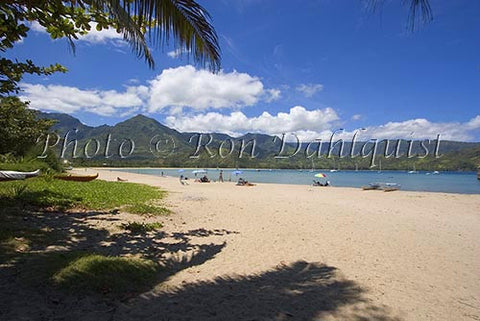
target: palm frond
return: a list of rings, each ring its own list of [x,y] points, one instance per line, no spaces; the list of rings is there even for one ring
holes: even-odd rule
[[[175,49],[184,49],[187,54],[193,56],[194,60],[203,65],[207,65],[213,71],[218,71],[220,67],[220,50],[216,33],[211,23],[211,17],[204,8],[193,0],[90,0],[97,6],[107,7],[113,18],[119,22],[120,29],[124,32],[125,38],[132,46],[138,56],[144,56],[150,66],[153,66],[153,60],[142,31],[145,27],[148,36],[154,46],[167,44],[173,36]]]
[[[429,1],[430,0],[405,0],[402,2],[406,3],[410,1],[409,10],[409,18],[408,16],[409,26],[412,31],[413,31],[415,27],[415,23],[417,15],[417,11],[419,7],[420,8],[421,14],[421,18],[424,23],[429,22],[434,19],[433,18],[432,10]]]
[[[92,4],[98,8],[106,8],[108,12],[118,24],[118,28],[123,34],[124,38],[131,46],[133,51],[137,56],[145,59],[150,68],[154,68],[154,60],[152,56],[140,24],[134,20],[132,16],[128,10],[125,10],[125,1],[113,0],[94,0],[89,4]]]
[[[422,12],[421,13],[421,20],[424,24],[433,20],[433,15],[429,0],[402,0],[402,4],[409,6],[408,25],[409,29],[413,31],[415,29],[415,25],[418,17],[418,11]],[[367,7],[374,12],[381,10],[385,0],[367,0]]]

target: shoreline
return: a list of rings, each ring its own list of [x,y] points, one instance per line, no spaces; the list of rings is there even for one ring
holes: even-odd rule
[[[73,169],[93,168],[97,168],[100,170],[130,169],[156,169],[179,170],[177,169],[194,170],[204,169],[209,170],[237,170],[237,168],[231,167],[170,167],[94,167],[96,166],[80,167],[78,166]],[[272,171],[277,170],[296,171],[300,171],[300,169],[280,168],[238,168],[238,170],[259,171]],[[378,172],[378,170],[359,169],[360,170],[350,169],[342,169],[337,171],[340,172]],[[475,170],[471,171],[464,171],[444,170],[439,173],[478,173]],[[402,172],[407,173],[410,169],[401,169],[397,170],[391,169],[382,169],[381,172]],[[323,169],[319,168],[314,170],[315,172],[320,171],[328,172],[332,169]],[[419,170],[416,172],[423,173],[433,172],[432,171]],[[302,170],[309,173],[310,169],[306,170]]]
[[[189,234],[189,241],[205,246],[209,244],[221,249],[207,260],[178,272],[157,288],[145,295],[151,298],[160,298],[173,289],[179,293],[194,295],[184,302],[201,311],[205,304],[214,304],[207,297],[215,297],[215,285],[229,279],[250,279],[255,276],[269,275],[280,269],[289,269],[307,262],[308,266],[326,265],[335,269],[337,276],[358,286],[363,294],[360,302],[322,313],[322,320],[354,319],[357,312],[367,319],[376,319],[372,311],[382,311],[384,320],[469,320],[480,318],[479,305],[480,282],[478,278],[480,267],[480,195],[406,191],[391,193],[374,193],[356,188],[341,188],[321,189],[303,185],[260,184],[252,187],[236,186],[232,183],[193,183],[183,187],[175,177],[162,177],[124,172],[121,177],[130,181],[159,187],[167,191],[166,205],[174,212],[165,222],[164,232]],[[88,170],[76,170],[80,174],[98,171],[100,179],[115,180],[119,172],[92,168]],[[140,300],[135,303],[135,312],[142,316],[156,307],[147,308],[153,302]],[[314,306],[318,303],[314,297],[300,295],[293,300],[300,305]],[[234,282],[235,296],[246,297],[252,296],[256,287],[244,289]],[[173,319],[185,312],[166,307]],[[241,319],[242,309],[233,309],[232,319]],[[199,298],[188,291],[191,287],[201,289]],[[195,254],[186,248],[182,253],[188,257]],[[200,284],[211,284],[207,288]]]
[[[129,173],[142,175],[146,175],[154,177],[162,177],[158,175],[144,173],[132,173],[127,170],[142,170],[146,169],[159,170],[165,169],[166,170],[176,170],[181,168],[165,168],[160,167],[150,168],[140,167],[136,168],[104,167],[86,167],[84,168],[74,168],[74,170],[89,169],[101,171],[104,170],[115,172],[124,173]],[[410,190],[401,188],[394,193],[403,192],[433,193],[436,194],[459,195],[480,195],[480,190],[478,193],[472,192],[459,193],[459,192],[434,191],[418,190]],[[252,180],[252,183],[259,184],[279,185],[284,186],[284,185],[301,186],[312,187],[312,185],[305,184],[301,183],[296,184],[264,182],[260,182]],[[361,186],[356,187],[350,186],[340,186],[332,185],[327,188],[340,188],[351,189],[356,190],[361,189]],[[216,174],[220,169],[225,171],[225,168],[221,168],[217,170],[216,168],[205,168],[208,170],[214,170]],[[163,177],[169,177],[173,178],[178,179],[178,176],[173,176],[168,174]],[[225,179],[224,183],[235,183],[236,180],[229,181]],[[186,170],[194,170],[198,168],[182,168]],[[212,183],[217,183],[216,178]],[[254,171],[256,170],[250,169],[246,169],[250,171]],[[382,192],[377,190],[378,191],[369,191],[372,192]],[[182,174],[186,174],[179,172],[178,175]],[[458,172],[461,173],[467,173],[465,172]],[[397,172],[396,170],[391,172]],[[474,172],[471,173],[475,174]]]

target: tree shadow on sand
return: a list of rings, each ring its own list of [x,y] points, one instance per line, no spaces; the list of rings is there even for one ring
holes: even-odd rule
[[[367,299],[366,290],[353,281],[345,279],[335,267],[322,264],[300,261],[287,265],[280,265],[273,269],[252,275],[228,276],[218,277],[214,280],[189,283],[168,291],[157,286],[170,277],[185,269],[202,264],[213,258],[227,246],[224,236],[237,232],[219,229],[210,230],[202,229],[170,233],[159,231],[138,235],[126,232],[112,235],[106,230],[90,226],[84,217],[100,218],[106,213],[74,211],[63,213],[38,211],[29,213],[23,212],[19,218],[12,214],[26,228],[48,229],[49,233],[59,234],[58,241],[32,242],[32,251],[16,257],[7,264],[0,266],[0,320],[165,320],[277,320],[346,320],[363,321],[367,320],[386,321],[398,320],[387,307],[376,305]],[[68,293],[52,286],[48,278],[62,266],[52,266],[46,263],[53,260],[57,263],[56,256],[76,251],[89,251],[109,256],[138,255],[159,263],[157,278],[143,289],[144,294],[132,293],[122,297],[97,294]],[[210,236],[215,242],[205,242]],[[68,258],[60,264],[68,264]],[[110,215],[106,220],[115,220]],[[47,251],[53,244],[54,250]]]
[[[86,211],[52,212],[48,211],[32,211],[16,209],[1,211],[2,221],[12,222],[10,234],[16,237],[20,235],[29,241],[30,245],[28,249],[21,252],[0,250],[0,304],[0,320],[26,319],[31,320],[50,320],[62,316],[67,320],[86,320],[93,313],[93,320],[110,319],[111,307],[126,299],[137,296],[139,292],[123,293],[73,293],[60,289],[52,284],[52,276],[78,258],[89,253],[96,253],[108,256],[140,256],[151,260],[158,265],[158,272],[154,281],[138,287],[140,291],[149,291],[168,278],[184,269],[201,264],[213,258],[226,246],[226,242],[207,243],[193,241],[203,238],[233,233],[225,230],[196,230],[172,233],[157,231],[141,235],[130,233],[111,234],[106,229],[90,226],[85,218],[104,219],[106,212]],[[37,231],[48,231],[38,235]],[[112,220],[110,215],[106,220]],[[101,308],[106,304],[107,308]]]
[[[173,290],[145,295],[127,305],[120,306],[113,316],[114,320],[249,320],[303,320],[307,321],[322,320],[328,317],[338,320],[351,320],[362,321],[366,320],[387,321],[400,320],[386,307],[374,306],[364,295],[366,291],[353,281],[342,278],[336,268],[327,265],[298,261],[290,265],[281,265],[272,270],[249,276],[219,277],[211,281],[204,281],[188,284]]]

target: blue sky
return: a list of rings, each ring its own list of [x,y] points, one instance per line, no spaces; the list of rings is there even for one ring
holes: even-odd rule
[[[31,101],[32,108],[69,113],[89,125],[114,124],[141,112],[181,131],[225,132],[236,136],[250,131],[277,134],[285,131],[294,132],[302,139],[326,138],[338,128],[344,128],[346,137],[351,136],[356,129],[365,127],[364,137],[393,138],[403,137],[432,138],[441,133],[444,139],[480,141],[480,19],[480,1],[431,0],[434,21],[425,25],[419,23],[415,32],[407,31],[408,9],[398,1],[386,1],[382,11],[374,14],[368,11],[361,0],[343,1],[324,0],[310,1],[241,0],[225,1],[199,1],[211,15],[219,38],[222,52],[222,72],[216,75],[204,71],[185,56],[176,57],[172,47],[154,48],[155,70],[149,69],[145,62],[136,58],[129,48],[113,30],[92,34],[76,42],[76,55],[71,53],[65,40],[52,41],[39,27],[34,25],[26,38],[6,55],[20,59],[32,58],[37,64],[61,63],[69,69],[68,73],[46,77],[28,76],[23,81],[23,98]]]

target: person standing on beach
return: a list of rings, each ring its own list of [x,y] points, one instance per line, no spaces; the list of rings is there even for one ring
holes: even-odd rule
[[[219,182],[224,182],[223,177],[223,170],[220,170],[219,177]]]

